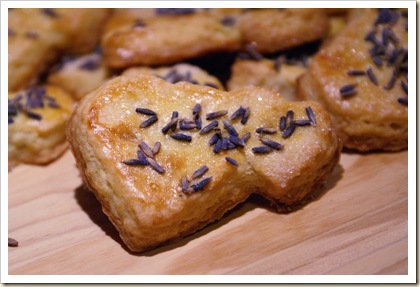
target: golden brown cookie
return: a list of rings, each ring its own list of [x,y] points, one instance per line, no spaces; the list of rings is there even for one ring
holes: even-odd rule
[[[225,89],[219,79],[211,75],[206,71],[197,66],[185,63],[181,63],[170,67],[161,67],[157,68],[143,67],[133,67],[126,70],[121,74],[126,75],[136,75],[140,74],[149,75],[154,75],[162,78],[171,83],[176,83],[182,81],[190,82],[190,83],[212,87],[223,90]]]
[[[349,23],[339,34],[320,50],[311,62],[308,72],[300,81],[298,88],[300,97],[309,100],[315,100],[323,104],[332,115],[345,147],[361,151],[378,150],[399,150],[407,148],[408,140],[408,97],[407,93],[408,85],[407,79],[408,55],[407,11],[386,9],[360,9],[354,12]]]
[[[66,40],[61,47],[61,51],[66,54],[81,54],[90,52],[97,45],[102,34],[103,27],[105,22],[112,13],[112,9],[102,8],[78,8],[74,9],[64,8],[53,9],[57,15],[56,29],[61,33],[62,33],[66,36]]]
[[[100,201],[105,212],[118,230],[122,239],[132,251],[144,251],[188,235],[218,219],[228,210],[234,207],[253,193],[258,193],[269,199],[278,210],[286,210],[304,201],[325,182],[338,161],[341,147],[330,120],[329,114],[316,102],[288,102],[272,91],[260,88],[252,88],[228,92],[184,82],[173,84],[154,76],[138,75],[114,78],[86,96],[80,101],[68,125],[67,137],[84,180]]]
[[[71,9],[57,8],[53,9],[24,8],[20,9],[9,9],[8,18],[8,47],[9,91],[14,91],[25,88],[30,84],[35,83],[39,75],[62,53],[76,53],[86,52],[93,49],[97,43],[100,36],[101,27],[111,11],[110,9]]]
[[[9,78],[8,76],[9,91],[13,91],[24,88],[29,84],[35,82],[39,74],[46,69],[47,65],[53,61],[57,57],[58,53],[54,48],[64,41],[64,35],[56,32],[54,26],[54,20],[39,9],[8,9],[8,68]]]
[[[74,99],[78,100],[98,86],[114,74],[111,70],[103,64],[101,53],[91,53],[77,57],[63,57],[61,62],[55,66],[49,74],[47,79],[47,83],[58,86],[71,94]]]
[[[15,93],[9,94],[8,107],[8,148],[9,170],[20,163],[37,164],[46,164],[54,160],[58,157],[67,149],[68,145],[66,141],[65,130],[66,124],[73,110],[74,105],[71,96],[55,86],[46,86],[44,87],[35,87]]]
[[[245,44],[252,44],[255,50],[261,53],[270,53],[295,47],[303,44],[322,39],[328,34],[329,28],[329,21],[327,16],[323,9],[317,9],[289,8],[287,9],[252,9],[241,16],[238,25],[242,39]]]
[[[227,83],[227,90],[234,90],[250,86],[269,88],[272,88],[281,94],[281,96],[289,100],[295,100],[297,78],[303,74],[307,69],[302,65],[294,65],[285,63],[281,63],[281,59],[272,60],[268,59],[253,60],[247,59],[238,59],[233,64],[231,68],[231,76]]]
[[[237,51],[241,45],[241,40],[239,32],[232,23],[226,21],[223,13],[195,12],[184,14],[169,14],[143,19],[129,13],[114,15],[107,23],[102,41],[104,52],[104,59],[109,66],[115,68],[124,68],[139,65],[165,65],[212,53],[224,51]]]
[[[327,35],[329,30],[329,19],[324,9],[240,9],[236,8],[206,9],[182,9],[163,8],[161,9],[136,9],[128,11],[127,9],[119,9],[107,23],[102,43],[104,47],[106,62],[113,68],[123,68],[136,65],[159,65],[170,64],[217,52],[236,52],[252,44],[259,53],[269,53],[290,48],[321,39]]]

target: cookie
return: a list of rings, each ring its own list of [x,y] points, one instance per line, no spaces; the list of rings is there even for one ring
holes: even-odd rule
[[[244,44],[253,44],[255,50],[264,54],[288,49],[299,46],[303,44],[323,39],[328,34],[329,28],[329,22],[328,17],[323,9],[317,9],[290,8],[286,9],[252,9],[241,16],[238,25],[241,34],[242,40]]]
[[[62,58],[60,63],[59,63],[52,68],[46,80],[48,84],[58,86],[71,94],[75,100],[79,100],[86,94],[91,91],[112,76],[113,72],[103,64],[101,53],[92,53],[74,57],[70,56]]]
[[[35,82],[39,74],[46,69],[47,65],[56,59],[58,55],[58,51],[54,48],[64,41],[62,33],[54,33],[54,19],[44,13],[42,9],[8,9],[8,67],[9,75],[8,79],[9,91],[13,91],[24,88],[31,83]]]
[[[132,11],[120,10],[108,21],[102,43],[104,47],[106,63],[113,68],[124,68],[137,65],[165,65],[218,52],[236,52],[246,49],[247,45],[253,44],[257,51],[264,54],[292,48],[303,44],[321,39],[329,33],[329,19],[324,9],[240,9],[236,8],[206,9],[164,9],[136,9]]]
[[[102,34],[103,27],[105,22],[112,13],[112,9],[102,8],[78,8],[74,9],[62,8],[53,9],[57,15],[56,29],[67,37],[60,50],[65,54],[83,54],[92,51],[98,44]]]
[[[318,101],[331,113],[345,147],[361,151],[382,150],[393,151],[406,149],[408,144],[408,51],[407,10],[379,9],[360,9],[353,12],[348,23],[339,34],[320,49],[311,62],[307,73],[299,80],[298,89],[299,98]]]
[[[181,63],[170,67],[148,68],[150,67],[133,67],[126,70],[121,74],[126,75],[138,75],[136,74],[154,75],[162,78],[171,83],[176,83],[182,81],[190,82],[190,83],[207,86],[213,87],[219,89],[224,90],[223,85],[217,77],[211,75],[206,71],[197,66],[185,63]]]
[[[22,9],[8,9],[8,65],[9,75],[8,79],[9,91],[15,91],[20,89],[24,89],[30,85],[35,83],[40,75],[63,53],[83,53],[93,49],[99,40],[101,27],[111,11],[110,9],[45,9],[26,8]]]
[[[296,65],[284,63],[281,63],[281,59],[272,60],[268,59],[253,60],[249,59],[242,59],[238,58],[233,64],[231,68],[231,76],[227,83],[227,90],[234,90],[249,86],[254,86],[258,87],[271,88],[280,93],[281,96],[289,100],[295,100],[297,78],[303,74],[307,69],[302,65]]]
[[[8,106],[8,150],[9,170],[20,163],[43,165],[50,163],[61,155],[68,147],[65,134],[65,130],[66,124],[73,110],[74,104],[70,95],[58,88],[53,86],[45,86],[41,87],[34,87],[14,93],[9,93]]]
[[[271,90],[252,88],[227,92],[186,82],[170,83],[156,76],[138,75],[115,77],[81,99],[67,127],[67,137],[84,181],[100,201],[103,209],[117,229],[129,249],[135,252],[141,252],[184,237],[222,217],[224,213],[245,200],[253,193],[257,193],[269,199],[277,211],[289,211],[305,201],[324,184],[338,161],[341,147],[327,112],[316,102],[288,102]]]
[[[112,68],[124,68],[137,65],[167,65],[212,53],[224,51],[237,51],[240,46],[240,35],[237,29],[224,22],[224,18],[216,13],[190,13],[184,15],[170,14],[144,19],[140,19],[133,15],[126,14],[113,16],[107,23],[102,41],[105,62]]]

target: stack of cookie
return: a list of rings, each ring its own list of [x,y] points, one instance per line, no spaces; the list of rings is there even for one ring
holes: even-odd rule
[[[342,147],[363,152],[375,150],[393,151],[406,149],[408,140],[408,82],[407,9],[186,9],[158,8],[152,9],[15,9],[9,11],[9,169],[19,163],[46,164],[57,158],[70,145],[84,181],[95,194],[127,245],[132,251],[143,251],[183,237],[220,218],[225,212],[255,193],[266,197],[276,210],[286,212],[296,209],[313,197],[326,181],[338,163]]]
[[[97,45],[100,38],[102,27],[111,12],[107,9],[44,9],[9,9],[8,40],[8,78],[9,100],[8,109],[9,135],[8,139],[9,153],[9,170],[20,163],[39,164],[47,164],[59,157],[68,147],[65,135],[65,126],[73,110],[74,102],[72,95],[63,86],[50,84],[45,81],[45,72],[65,54],[81,55],[90,51]],[[73,83],[74,86],[81,83]]]

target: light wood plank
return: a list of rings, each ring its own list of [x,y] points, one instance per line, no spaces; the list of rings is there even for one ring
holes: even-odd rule
[[[101,210],[100,204],[90,192],[84,189],[72,155],[68,151],[63,157],[48,166],[42,167],[21,165],[9,173],[9,236],[19,241],[19,247],[9,247],[9,274],[407,274],[408,243],[407,208],[408,182],[408,153],[343,154],[339,165],[319,198],[292,214],[278,214],[272,211],[263,199],[254,196],[230,212],[219,221],[180,241],[142,254],[130,254],[122,242],[115,229]]]

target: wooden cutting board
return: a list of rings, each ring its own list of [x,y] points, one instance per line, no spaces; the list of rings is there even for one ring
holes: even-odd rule
[[[93,194],[83,188],[72,154],[68,151],[62,158],[46,167],[22,165],[9,172],[9,199],[8,224],[9,236],[19,241],[19,247],[9,247],[8,274],[220,274],[408,274],[408,152],[360,154],[345,153],[319,198],[292,214],[278,214],[272,211],[264,199],[254,196],[225,215],[221,220],[178,242],[141,254],[131,254],[119,238],[118,233],[105,215]]]

